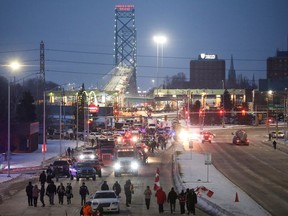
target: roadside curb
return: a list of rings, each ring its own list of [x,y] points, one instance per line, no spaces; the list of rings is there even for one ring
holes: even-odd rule
[[[210,215],[220,216],[233,216],[233,214],[229,212],[212,202],[205,198],[200,196],[201,197],[198,197],[197,207],[203,211]],[[178,192],[178,193],[182,191],[180,190],[186,190],[186,188],[184,185],[179,172],[178,167],[179,165],[177,160],[177,156],[175,156],[175,152],[173,155],[172,153],[172,174],[174,186]]]

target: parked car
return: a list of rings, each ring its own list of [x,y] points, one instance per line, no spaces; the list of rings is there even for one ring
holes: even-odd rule
[[[120,203],[119,198],[115,193],[113,190],[99,190],[101,191],[97,191],[93,196],[90,201],[91,201],[92,210],[95,211],[99,205],[101,205],[103,209],[104,212],[115,212],[119,214],[120,212]]]

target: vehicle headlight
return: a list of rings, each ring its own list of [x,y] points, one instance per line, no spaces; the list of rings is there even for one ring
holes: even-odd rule
[[[132,137],[132,141],[135,142],[137,142],[138,138],[136,137]]]
[[[189,138],[188,134],[189,133],[183,130],[179,133],[179,138],[180,136],[181,140],[187,140]]]
[[[110,204],[114,205],[118,205],[120,203],[118,202],[113,202]]]
[[[83,170],[79,169],[78,168],[77,173],[81,173],[82,171]]]
[[[114,169],[117,170],[119,170],[121,168],[121,164],[119,163],[115,163],[114,165]]]
[[[148,148],[144,148],[144,152],[147,153],[148,152]]]
[[[90,158],[93,159],[95,158],[95,155],[90,155]]]
[[[83,154],[78,157],[82,160],[83,158],[84,160],[84,155]]]
[[[119,136],[117,139],[117,142],[121,142],[122,140],[121,136],[120,138]]]
[[[134,162],[131,162],[131,167],[133,170],[137,170],[139,166],[139,165],[136,161],[132,161]]]

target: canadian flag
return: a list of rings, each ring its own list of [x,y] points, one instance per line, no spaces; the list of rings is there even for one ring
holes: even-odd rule
[[[154,187],[154,191],[157,191],[160,187],[160,172],[159,168],[157,168],[155,176]]]

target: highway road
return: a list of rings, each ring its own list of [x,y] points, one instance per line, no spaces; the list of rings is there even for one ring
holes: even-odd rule
[[[265,138],[267,132],[265,128],[245,128],[248,134],[250,145],[248,146],[232,145],[232,133],[236,129],[215,130],[216,137],[212,143],[208,143],[199,144],[195,151],[204,152],[210,152],[212,156],[213,165],[235,184],[237,185],[268,211],[273,215],[281,216],[287,215],[288,211],[288,154],[282,151],[276,150],[273,149],[272,144],[268,145],[262,142]]]
[[[135,177],[128,175],[115,178],[111,167],[105,167],[103,170],[103,178],[97,178],[96,181],[89,180],[85,180],[87,186],[88,186],[90,193],[100,189],[102,183],[105,179],[111,188],[115,181],[117,180],[122,187],[122,192],[120,195],[121,206],[120,215],[159,215],[155,197],[154,196],[154,190],[152,198],[150,211],[146,209],[144,201],[144,190],[148,184],[153,189],[155,174],[158,166],[160,169],[160,183],[167,195],[173,184],[171,174],[171,164],[173,148],[173,147],[165,151],[157,151],[149,157],[149,164],[141,168],[139,177]],[[9,199],[3,202],[0,206],[0,216],[16,216],[23,215],[21,216],[60,215],[78,216],[81,208],[78,192],[83,180],[78,181],[72,179],[72,184],[74,196],[71,205],[67,205],[65,200],[63,205],[58,204],[58,197],[55,197],[55,205],[51,207],[48,203],[48,197],[45,197],[46,206],[41,208],[39,203],[38,207],[28,207],[27,199],[24,188],[28,182],[22,183],[22,189]],[[132,198],[131,208],[127,208],[125,205],[125,195],[123,192],[123,187],[127,179],[131,180],[135,188],[135,192]],[[56,184],[57,186],[61,182],[65,184],[71,180],[66,178],[62,178]],[[167,202],[164,206],[165,214],[170,214],[170,210]],[[176,209],[177,212],[173,215],[180,215],[179,205],[177,202]],[[208,215],[196,209],[196,215]]]

